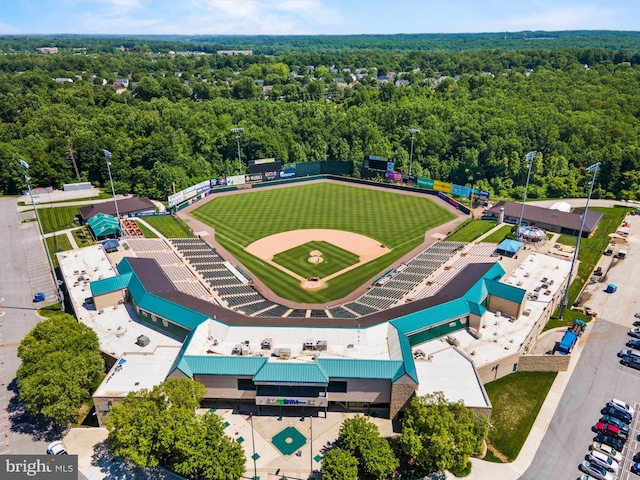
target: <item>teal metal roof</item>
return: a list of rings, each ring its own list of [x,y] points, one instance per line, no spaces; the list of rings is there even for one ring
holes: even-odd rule
[[[470,313],[478,316],[482,316],[488,310],[482,304],[478,304],[473,302],[469,302],[469,307]]]
[[[328,384],[329,377],[320,365],[315,363],[298,363],[282,361],[274,361],[272,362],[266,362],[253,378],[254,382],[280,382],[303,383],[311,383]]]
[[[495,281],[496,280],[486,280],[487,289],[489,294],[511,301],[517,303],[521,303],[526,295],[526,290],[515,286]]]
[[[434,306],[426,310],[416,312],[394,320],[390,322],[400,333],[408,336],[454,318],[464,316],[469,313],[469,309],[468,302],[461,298],[448,302]]]
[[[132,273],[126,273],[112,277],[94,281],[90,283],[90,289],[93,296],[99,295],[111,292],[128,288],[129,284],[133,275]]]
[[[463,297],[466,301],[477,303],[482,303],[488,294],[487,286],[485,282],[488,279],[497,281],[503,277],[506,271],[496,262],[475,285],[472,286]]]
[[[254,376],[269,359],[262,357],[220,356],[183,356],[177,367],[186,374],[188,373],[183,369],[183,365],[192,375],[199,374],[223,375],[242,376]]]
[[[200,313],[166,299],[150,293],[146,293],[136,300],[139,307],[171,321],[188,329],[193,330],[201,323],[209,317]]]
[[[402,353],[403,361],[403,365],[405,373],[410,377],[417,383],[419,383],[417,372],[414,360],[410,342],[408,337],[398,332],[398,336]],[[397,378],[393,378],[394,382],[399,376]]]
[[[190,367],[186,358],[185,357],[181,357],[177,362],[171,369],[170,372],[172,372],[178,369],[188,377],[191,378],[193,377],[193,373]]]
[[[116,218],[112,216],[103,213],[99,213],[87,220],[88,225],[96,236],[105,236],[112,235],[116,234],[119,230],[119,224]]]
[[[324,369],[329,378],[357,378],[380,379],[388,379],[392,381],[400,377],[405,373],[404,362],[400,360],[342,359],[318,358],[315,362]]]

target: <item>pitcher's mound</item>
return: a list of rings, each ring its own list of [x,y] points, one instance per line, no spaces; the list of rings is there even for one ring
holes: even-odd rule
[[[322,257],[318,256],[312,256],[308,258],[308,262],[314,264],[318,264],[323,262],[324,261]]]

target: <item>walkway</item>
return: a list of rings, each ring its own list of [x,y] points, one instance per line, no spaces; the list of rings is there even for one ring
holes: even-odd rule
[[[48,238],[64,234],[67,236],[71,245],[74,250],[79,248],[78,244],[72,234],[72,232],[79,229],[81,227],[73,227],[68,229],[62,230],[45,234],[44,235],[45,238]]]

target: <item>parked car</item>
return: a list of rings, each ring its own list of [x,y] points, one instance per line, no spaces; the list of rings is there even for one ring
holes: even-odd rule
[[[637,320],[633,322],[633,326],[636,327],[640,327],[640,320]]]
[[[622,349],[618,352],[617,356],[623,358],[621,357],[627,356],[640,357],[640,350],[632,349]]]
[[[582,474],[578,479],[579,480],[595,480],[595,478],[590,475],[586,474]]]
[[[60,441],[55,441],[51,443],[50,443],[47,449],[47,454],[50,455],[67,455],[68,453]]]
[[[629,405],[621,400],[613,398],[608,402],[616,406],[625,410],[633,416],[635,413],[635,409],[633,408]]]
[[[615,417],[608,415],[604,415],[599,421],[601,422],[610,424],[615,426],[619,428],[620,430],[628,435],[630,431],[630,429],[628,425],[621,420]]]
[[[591,446],[591,451],[598,451],[603,453],[619,463],[623,459],[622,455],[613,448],[607,445],[597,442],[593,442]]]
[[[640,452],[636,452],[633,457],[633,462],[640,462]]]
[[[613,425],[601,422],[597,422],[594,427],[595,431],[606,435],[618,438],[624,441],[627,439],[627,434],[625,434],[617,427]]]
[[[584,461],[579,467],[581,471],[590,475],[596,479],[601,480],[613,480],[613,475],[605,470],[604,468],[598,465],[592,463],[588,461]]]
[[[629,336],[640,339],[640,328],[632,328],[628,333]]]
[[[630,471],[633,473],[637,475],[640,475],[640,463],[636,462],[631,466]]]
[[[622,420],[627,424],[631,423],[633,417],[628,412],[612,406],[606,405],[601,411],[601,415],[608,415],[613,416]]]
[[[598,465],[602,467],[608,471],[616,474],[619,468],[619,464],[608,456],[603,453],[596,451],[592,451],[586,455],[585,459],[590,462],[594,464]]]
[[[627,341],[626,346],[633,349],[637,349],[640,350],[640,340],[636,339],[629,339],[631,340]]]
[[[621,358],[620,363],[621,364],[637,370],[640,370],[640,358],[633,356],[625,356]]]
[[[635,318],[640,318],[640,312],[636,312],[634,315]]]
[[[618,452],[622,452],[624,445],[622,441],[617,438],[602,434],[597,434],[593,439],[593,441],[605,444],[613,448]]]

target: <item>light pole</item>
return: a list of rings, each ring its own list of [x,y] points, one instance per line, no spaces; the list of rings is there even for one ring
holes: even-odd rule
[[[410,160],[409,175],[410,177],[412,173],[412,160],[413,154],[414,138],[415,134],[420,133],[420,129],[410,128],[406,130],[411,134]]]
[[[529,183],[531,170],[534,159],[538,152],[534,150],[525,155],[525,159],[529,162],[528,167],[528,172],[524,194],[521,209],[520,215],[517,228],[517,234],[516,236],[518,240],[521,238],[522,225],[522,221],[526,199],[528,187]]]
[[[240,143],[240,133],[244,131],[244,128],[240,127],[234,127],[236,128],[231,128],[230,131],[235,134],[235,136],[237,144],[237,152],[238,156],[239,166],[243,163],[241,162]]]
[[[252,443],[253,453],[252,457],[254,466],[254,476],[252,480],[258,480],[257,471],[256,457],[255,446],[254,430],[253,419],[253,413],[251,413],[250,416],[251,429],[252,439]]]
[[[313,425],[312,420],[313,416],[313,412],[312,411],[309,417],[310,419],[310,479],[314,479],[313,466]]]
[[[587,172],[594,174],[590,183],[590,188],[586,203],[585,210],[582,216],[581,224],[575,250],[573,256],[569,274],[566,285],[560,311],[560,320],[563,320],[563,316],[568,303],[568,292],[571,281],[571,279],[575,264],[578,257],[583,230],[588,211],[589,204],[592,193],[596,175],[598,170],[601,165],[601,161],[592,165],[587,168]]]
[[[118,223],[118,237],[120,238],[122,235],[122,230],[116,197],[110,167],[111,163],[110,160],[112,156],[111,152],[105,149],[102,150],[102,151],[105,158],[108,170],[114,202],[115,206],[116,216]]]
[[[60,286],[62,282],[58,280],[53,263],[52,258],[47,245],[37,208],[36,203],[35,203],[29,181],[30,179],[27,174],[27,169],[29,169],[29,164],[19,158],[19,162],[22,168],[24,177],[34,210],[40,233],[53,278],[61,310],[63,312],[65,311],[64,296]]]

